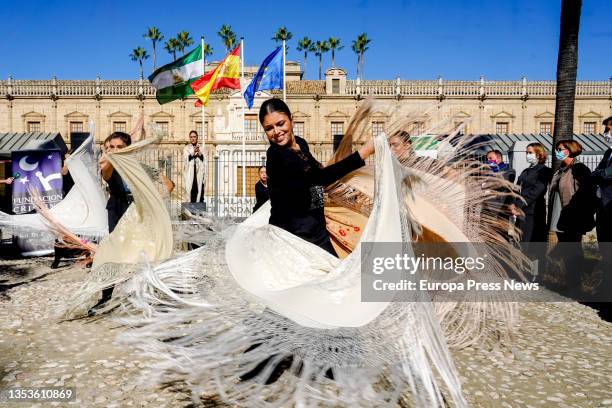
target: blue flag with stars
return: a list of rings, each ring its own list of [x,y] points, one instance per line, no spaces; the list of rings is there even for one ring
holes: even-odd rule
[[[247,103],[248,109],[252,108],[256,91],[262,91],[260,90],[283,89],[283,80],[284,68],[282,51],[282,47],[278,47],[277,49],[267,56],[259,68],[253,79],[244,92],[244,97]]]

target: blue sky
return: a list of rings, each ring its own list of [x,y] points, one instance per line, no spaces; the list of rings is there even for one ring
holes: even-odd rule
[[[345,47],[336,54],[336,65],[347,69],[350,79],[355,77],[356,57],[349,46],[359,33],[366,32],[373,41],[365,57],[365,79],[390,79],[399,76],[405,79],[433,79],[440,75],[448,79],[477,79],[481,74],[490,79],[517,79],[524,75],[533,80],[555,78],[561,0],[506,0],[470,1],[464,0],[332,1],[268,1],[183,2],[165,1],[64,0],[26,1],[2,0],[0,19],[3,23],[0,45],[0,78],[5,79],[11,73],[15,79],[46,79],[54,75],[61,79],[93,79],[97,74],[106,79],[129,79],[138,77],[138,64],[127,58],[132,49],[140,45],[150,50],[151,44],[141,36],[148,26],[156,25],[167,38],[187,29],[196,41],[203,35],[210,41],[214,49],[213,59],[222,59],[225,50],[216,32],[223,23],[230,24],[239,37],[245,36],[245,64],[257,65],[275,48],[271,36],[283,24],[293,33],[289,53],[289,60],[303,59],[296,49],[297,39],[307,35],[313,40],[340,37]],[[579,53],[578,79],[605,80],[612,76],[610,2],[605,0],[583,0]],[[309,55],[307,79],[316,79],[318,67],[317,57]],[[170,57],[164,50],[158,50],[158,65],[170,61]],[[328,53],[324,58],[324,68],[332,63]],[[153,62],[150,58],[146,63],[149,72]]]

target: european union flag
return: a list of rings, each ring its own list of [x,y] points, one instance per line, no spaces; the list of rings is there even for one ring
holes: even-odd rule
[[[253,79],[244,92],[244,97],[247,103],[248,109],[252,108],[254,100],[255,94],[257,91],[283,88],[283,80],[284,68],[282,51],[282,47],[279,47],[266,57]]]

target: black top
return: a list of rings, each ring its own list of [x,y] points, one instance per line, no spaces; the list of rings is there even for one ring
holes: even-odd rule
[[[271,203],[271,210],[270,223],[286,230],[308,241],[316,244],[328,250],[331,246],[325,226],[323,207],[323,187],[329,185],[366,164],[357,152],[330,166],[324,167],[311,155],[307,142],[299,137],[295,137],[300,150],[296,151],[273,144],[268,148],[266,166],[268,178],[268,190]]]
[[[120,175],[113,169],[111,176],[107,182],[110,194],[107,204],[106,209],[110,211],[113,211],[119,215],[119,217],[126,211],[131,201],[129,191],[125,185]]]
[[[600,198],[604,206],[608,206],[612,201],[612,149],[607,149],[601,161],[593,172],[592,174],[594,183],[600,188]]]
[[[519,177],[517,183],[521,188],[520,194],[525,201],[520,200],[516,200],[516,205],[527,214],[538,214],[545,219],[546,213],[546,206],[545,199],[549,184],[552,178],[552,170],[543,164],[537,164],[524,170]]]
[[[256,203],[253,209],[253,212],[257,211],[263,204],[269,200],[269,195],[267,186],[264,185],[261,181],[261,180],[256,183],[255,187],[256,199]]]

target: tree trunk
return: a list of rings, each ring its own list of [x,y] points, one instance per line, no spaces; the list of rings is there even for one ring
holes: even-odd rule
[[[336,50],[332,49],[332,67],[335,68],[335,51]]]
[[[323,79],[322,78],[322,53],[320,53],[319,58],[319,80]]]
[[[307,61],[307,53],[305,50],[304,55],[304,66],[302,78],[305,79],[306,79],[306,75]]]
[[[173,60],[176,61],[176,50],[173,50]]]
[[[578,36],[579,30],[582,0],[562,0],[560,32],[556,81],[556,90],[555,117],[553,135],[553,150],[559,140],[573,138],[574,107],[576,87],[576,81],[578,58]],[[560,162],[553,153],[552,161],[553,171],[559,168]]]
[[[153,43],[153,71],[155,71],[156,67],[156,45],[154,41]]]
[[[142,59],[139,60],[140,68],[140,77],[142,80],[143,76],[143,63]]]

